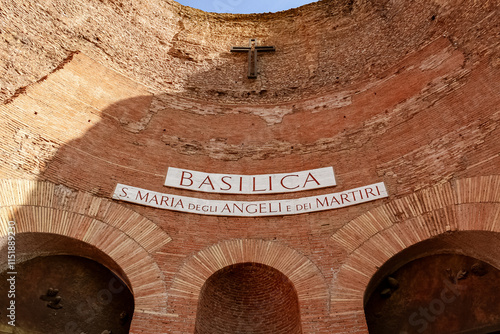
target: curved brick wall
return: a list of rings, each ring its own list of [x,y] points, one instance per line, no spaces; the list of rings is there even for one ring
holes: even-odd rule
[[[325,0],[290,11],[259,15],[216,15],[184,7],[171,0],[68,1],[0,1],[0,178],[33,185],[20,193],[8,180],[2,199],[2,225],[12,215],[21,221],[25,232],[58,233],[81,240],[107,254],[125,272],[135,293],[137,309],[131,327],[131,333],[193,333],[200,290],[207,279],[219,269],[242,262],[262,263],[282,272],[294,284],[298,295],[303,333],[367,333],[362,304],[363,295],[376,269],[404,248],[450,230],[495,230],[498,220],[496,205],[475,200],[497,187],[500,162],[500,61],[498,1],[423,0],[413,1]],[[252,200],[297,198],[346,190],[383,181],[390,197],[338,210],[271,218],[233,218],[179,213],[110,200],[117,182],[155,191],[215,200]],[[162,186],[169,166],[215,173],[260,174],[290,172],[333,166],[338,186],[286,195],[240,195],[200,194]],[[256,80],[246,79],[246,56],[229,52],[230,46],[245,45],[252,36],[267,45],[276,45],[276,52],[260,56],[260,74]],[[51,203],[53,188],[63,192]],[[240,243],[258,252],[241,251]],[[470,203],[457,200],[470,195]]]
[[[45,2],[42,11],[38,2],[26,1],[2,2],[3,15],[9,18],[9,26],[2,29],[1,40],[6,47],[2,48],[1,58],[9,60],[11,66],[4,66],[1,77],[2,98],[9,98],[17,89],[42,78],[61,64],[71,51],[81,51],[138,82],[144,83],[156,93],[170,93],[222,102],[263,103],[284,101],[336,90],[337,102],[342,105],[349,101],[349,96],[358,89],[351,85],[386,76],[385,72],[414,52],[441,36],[473,62],[493,51],[488,47],[496,38],[494,12],[497,6],[495,2],[472,2],[456,0],[437,1],[400,1],[396,3],[384,0],[369,1],[363,0],[321,1],[296,9],[273,14],[251,15],[212,14],[181,6],[172,0],[161,1],[147,0],[135,1],[127,0],[107,2],[96,1],[91,3],[77,1],[70,4],[59,1]],[[277,46],[276,54],[263,56],[261,79],[254,81],[246,79],[246,56],[228,53],[232,45],[248,45],[248,38],[259,38],[261,44]]]
[[[220,333],[240,333],[263,334],[267,333],[298,334],[302,333],[297,293],[293,285],[287,277],[280,272],[270,267],[254,263],[241,263],[221,269],[207,279],[201,291],[197,313],[196,328],[195,333],[199,334]]]

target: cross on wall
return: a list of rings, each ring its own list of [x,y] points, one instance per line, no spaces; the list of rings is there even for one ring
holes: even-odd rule
[[[247,47],[239,46],[235,46],[231,48],[231,52],[248,52],[248,75],[247,75],[249,79],[253,79],[257,78],[257,57],[259,52],[272,52],[276,51],[275,46],[258,46],[256,37],[249,40],[249,46]]]

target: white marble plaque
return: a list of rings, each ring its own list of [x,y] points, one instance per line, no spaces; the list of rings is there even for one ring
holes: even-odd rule
[[[291,173],[252,175],[222,174],[216,174],[169,167],[164,185],[171,187],[203,192],[234,194],[260,194],[281,193],[301,191],[334,186],[336,185],[334,173],[332,167],[328,167],[310,170]]]
[[[359,204],[387,197],[388,195],[385,184],[383,182],[341,192],[295,199],[254,201],[238,201],[210,200],[160,193],[121,184],[117,184],[112,197],[114,199],[157,208],[197,214],[223,216],[238,216],[249,217],[290,215],[336,209]]]

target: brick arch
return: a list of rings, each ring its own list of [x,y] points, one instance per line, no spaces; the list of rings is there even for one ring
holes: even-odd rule
[[[390,202],[374,209],[354,219],[336,232],[331,238],[334,244],[347,252],[347,258],[334,277],[331,299],[331,314],[337,318],[354,318],[360,324],[359,333],[367,333],[363,305],[364,293],[371,279],[380,267],[395,255],[413,245],[450,231],[483,231],[500,232],[500,176],[495,175],[455,180],[418,191],[410,195]]]
[[[172,239],[167,234],[151,221],[135,212],[109,200],[96,197],[88,193],[80,192],[48,182],[23,180],[2,179],[0,183],[0,238],[5,238],[8,232],[8,221],[16,221],[16,234],[23,235],[39,233],[45,236],[49,234],[73,238],[93,247],[110,257],[124,273],[134,295],[135,305],[135,312],[164,312],[166,308],[166,287],[161,279],[162,273],[150,254],[156,251]]]
[[[315,326],[311,315],[318,317],[318,313],[328,314],[329,306],[329,290],[324,278],[318,267],[302,254],[278,242],[255,239],[235,239],[221,242],[204,249],[199,252],[186,261],[176,276],[169,290],[169,308],[177,308],[177,312],[189,314],[196,312],[198,301],[202,287],[209,277],[218,271],[229,266],[242,263],[254,263],[263,264],[277,270],[287,277],[293,284],[296,290],[299,302],[303,329],[304,333],[315,331],[307,328]],[[183,310],[178,306],[183,304]]]

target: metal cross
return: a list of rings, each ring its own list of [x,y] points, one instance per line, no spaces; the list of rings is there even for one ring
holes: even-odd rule
[[[258,52],[275,52],[275,46],[257,46],[257,39],[254,38],[249,40],[249,47],[244,47],[236,46],[231,48],[231,52],[248,52],[248,78],[253,79],[257,78],[257,58]]]

